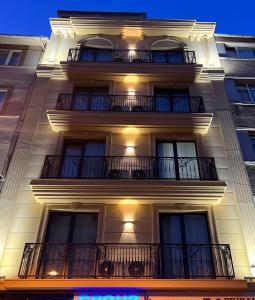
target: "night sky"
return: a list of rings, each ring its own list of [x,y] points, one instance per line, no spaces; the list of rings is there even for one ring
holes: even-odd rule
[[[187,0],[97,0],[50,0],[15,0],[7,1],[1,0],[1,7],[0,33],[35,35],[50,35],[49,17],[57,17],[57,10],[105,11],[147,12],[148,18],[185,19],[203,21],[213,21],[217,22],[216,33],[255,35],[255,0]]]

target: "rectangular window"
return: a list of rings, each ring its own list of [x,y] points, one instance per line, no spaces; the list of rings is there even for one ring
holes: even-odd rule
[[[19,63],[22,51],[20,50],[16,50],[0,49],[0,65],[10,65],[8,66],[18,65]]]
[[[226,55],[227,57],[236,58],[238,57],[238,55],[235,47],[231,47],[225,46],[226,50]]]
[[[3,107],[4,101],[7,95],[7,91],[5,90],[0,90],[0,112],[2,107]]]
[[[190,104],[189,91],[187,90],[180,90],[160,89],[156,89],[154,90],[155,110],[158,112],[189,112],[190,110]]]
[[[94,141],[69,141],[65,143],[60,170],[60,177],[65,178],[103,178],[105,170],[105,141]]]
[[[249,59],[255,59],[255,49],[251,48],[237,47],[226,46],[225,44],[226,56],[232,58]]]
[[[164,179],[200,179],[198,159],[197,160],[196,146],[194,142],[157,142],[157,167],[158,177]]]
[[[206,213],[186,213],[182,214],[172,213],[160,213],[159,217],[160,225],[160,231],[161,253],[164,278],[203,278],[207,277],[212,278],[215,276],[209,231]]]
[[[255,84],[237,84],[236,87],[238,94],[239,92],[239,97],[241,102],[251,103],[255,103]]]
[[[255,135],[249,135],[250,142],[251,142],[254,154],[255,154]]]
[[[98,220],[98,213],[89,213],[57,212],[51,212],[49,218],[45,241],[42,249],[40,266],[38,274],[40,278],[52,278],[52,276],[56,276],[58,278],[66,278],[67,276],[72,278],[79,277],[91,277],[93,274],[95,264],[96,250],[96,244]]]
[[[80,88],[76,87],[74,91],[74,95],[71,107],[73,111],[74,110],[83,110],[100,111],[104,111],[108,109],[109,105],[109,87],[88,87]]]

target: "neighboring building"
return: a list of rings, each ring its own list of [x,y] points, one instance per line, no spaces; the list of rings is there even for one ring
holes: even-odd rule
[[[216,40],[223,68],[226,75],[225,85],[230,103],[229,108],[232,112],[233,118],[236,128],[238,136],[250,182],[253,193],[255,195],[255,36],[216,35]]]
[[[255,214],[254,203],[224,85],[225,74],[218,53],[214,37],[215,23],[186,20],[159,20],[147,19],[144,13],[109,13],[60,11],[58,18],[51,19],[52,33],[45,52],[37,70],[26,111],[1,194],[0,205],[0,283],[1,297],[6,300],[58,299],[93,300],[184,299],[247,299],[255,296],[255,286],[251,279],[255,257]]]
[[[21,127],[24,119],[25,110],[29,96],[29,92],[35,78],[35,72],[48,39],[43,37],[12,35],[0,35],[0,175],[0,191],[3,184],[19,133]]]

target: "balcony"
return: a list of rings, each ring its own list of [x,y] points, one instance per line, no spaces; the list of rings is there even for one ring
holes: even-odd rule
[[[27,243],[24,250],[19,272],[20,279],[57,279],[62,278],[73,279],[82,278],[101,279],[105,278],[132,279],[142,279],[146,278],[165,279],[230,279],[235,277],[231,255],[230,246],[226,244],[124,244],[61,244]]]
[[[110,203],[114,203],[120,199],[125,198],[141,199],[141,203],[166,202],[173,201],[173,203],[214,204],[218,203],[222,197],[227,183],[217,180],[217,174],[213,158],[187,157],[139,157],[135,156],[113,157],[108,156],[104,157],[51,156],[47,156],[42,171],[41,179],[31,181],[31,183],[35,198],[41,203],[56,202],[60,201],[69,203],[71,198],[73,200],[99,202],[103,200]]]
[[[162,51],[140,50],[130,50],[126,49],[122,50],[118,50],[93,48],[83,48],[79,48],[69,49],[67,61],[97,62],[103,62],[126,63],[150,63],[173,64],[196,64],[196,59],[194,51],[182,50],[166,50]]]
[[[62,70],[65,71],[70,79],[85,78],[87,71],[90,79],[97,79],[101,72],[101,78],[109,79],[113,76],[112,80],[119,80],[123,73],[130,74],[138,74],[145,77],[144,80],[167,80],[172,79],[176,81],[186,81],[191,82],[201,73],[202,65],[197,64],[196,59],[195,52],[181,49],[175,50],[131,50],[125,49],[121,50],[93,48],[80,48],[69,49],[67,61],[62,61],[61,64]]]
[[[56,110],[52,110],[48,111],[48,116],[50,123],[55,131],[90,130],[95,130],[95,126],[99,130],[105,131],[106,127],[108,131],[121,133],[125,127],[130,126],[139,127],[139,132],[143,133],[176,131],[180,132],[195,133],[206,133],[210,126],[212,119],[212,114],[205,111],[202,97],[196,96],[175,96],[173,100],[165,96],[124,95],[96,95],[90,96],[87,94],[60,94],[57,103]]]

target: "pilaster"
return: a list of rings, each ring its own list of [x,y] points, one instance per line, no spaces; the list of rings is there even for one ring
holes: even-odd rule
[[[41,116],[41,112],[45,102],[45,98],[47,90],[47,87],[51,71],[37,75],[34,81],[31,90],[29,94],[28,105],[26,110],[24,119],[13,155],[9,167],[0,198],[0,263],[2,257],[3,251],[8,234],[12,212],[16,196],[20,186],[26,166],[28,162],[31,141],[36,128]],[[0,274],[2,275],[0,270]]]
[[[244,164],[238,139],[236,135],[236,132],[228,102],[223,82],[224,76],[217,76],[220,74],[212,74],[211,72],[210,76],[216,99],[218,112],[217,113],[221,128],[225,141],[226,151],[228,156],[229,166],[231,173],[230,177],[231,179],[230,185],[235,193],[237,203],[240,213],[240,220],[242,227],[245,244],[247,251],[250,265],[255,264],[255,209],[253,196],[248,177]]]

